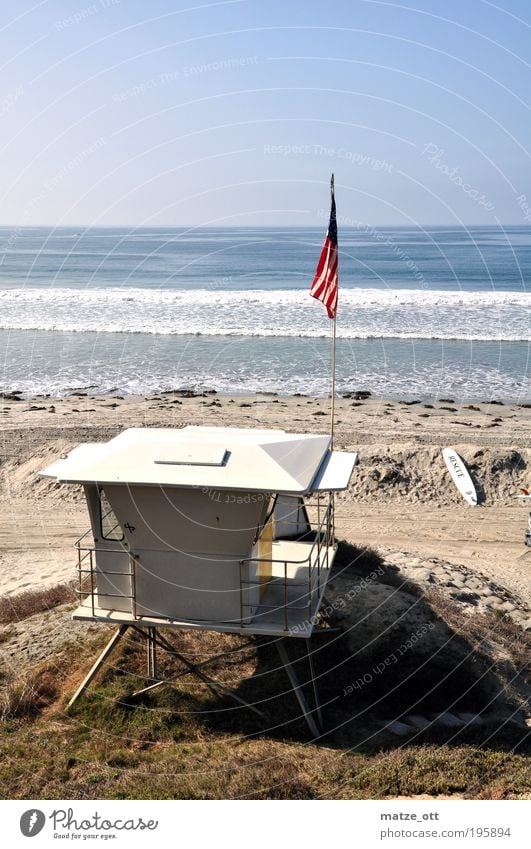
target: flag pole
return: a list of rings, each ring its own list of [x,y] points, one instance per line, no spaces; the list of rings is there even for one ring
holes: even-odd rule
[[[336,318],[338,298],[338,245],[337,222],[334,187],[334,174],[332,174],[330,182],[331,204],[329,225],[325,241],[319,257],[315,274],[310,290],[310,295],[323,303],[327,310],[328,317],[333,321],[330,331],[331,339],[330,424],[330,446],[333,447],[334,433],[335,404],[336,358]]]
[[[334,313],[332,329],[331,358],[331,404],[330,435],[331,439],[330,448],[333,449],[334,435],[335,403],[335,388],[336,366],[336,314]],[[332,172],[330,185],[331,193],[331,203],[333,203],[335,198],[334,187],[334,175]]]
[[[333,448],[334,434],[335,404],[335,383],[336,361],[336,317],[333,318],[332,335],[332,342],[331,365],[332,372],[331,383],[331,411],[330,430],[331,442],[330,447]]]

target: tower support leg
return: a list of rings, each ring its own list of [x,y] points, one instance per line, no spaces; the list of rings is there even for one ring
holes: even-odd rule
[[[147,654],[147,677],[152,680],[157,680],[157,658],[156,654],[157,638],[156,628],[152,627],[148,627],[146,630]]]
[[[306,644],[307,655],[312,685],[316,710],[316,716],[321,730],[323,726],[323,721],[322,714],[314,668],[312,653],[311,648],[311,643],[309,639],[305,640]]]
[[[99,656],[82,682],[68,703],[66,710],[68,711],[87,688],[97,673],[128,629],[129,625],[121,625]]]
[[[276,641],[276,645],[279,656],[285,669],[292,687],[309,729],[314,738],[320,737],[321,733],[316,720],[316,716],[320,721],[320,706],[317,697],[317,693],[311,658],[308,645],[307,647],[308,657],[310,664],[310,669],[315,699],[315,707],[312,711],[309,706],[302,686],[298,679],[293,665],[288,655],[286,647],[286,640],[282,638]]]

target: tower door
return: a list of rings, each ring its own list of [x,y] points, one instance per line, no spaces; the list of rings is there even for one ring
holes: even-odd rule
[[[132,568],[129,551],[126,547],[123,530],[104,490],[98,487],[86,487],[86,492],[95,544],[95,585],[97,606],[105,610],[112,610],[122,612],[134,612],[132,599],[133,591]]]

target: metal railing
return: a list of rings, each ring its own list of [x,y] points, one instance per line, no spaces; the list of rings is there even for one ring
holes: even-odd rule
[[[82,544],[84,540],[92,534],[92,530],[90,529],[75,541],[74,546],[77,551],[77,564],[78,586],[75,591],[82,603],[90,595],[91,611],[95,617],[95,595],[96,591],[94,553],[117,553],[128,556],[129,571],[98,569],[97,574],[105,578],[118,576],[122,578],[130,579],[131,592],[128,594],[123,592],[115,593],[106,590],[101,594],[106,598],[117,598],[131,601],[131,610],[134,620],[138,619],[136,611],[136,568],[137,558],[122,545],[115,547],[111,546],[97,547],[95,543],[91,544]]]
[[[313,533],[313,540],[307,554],[302,559],[263,557],[248,557],[239,561],[239,588],[240,610],[239,624],[242,629],[252,630],[252,623],[265,618],[268,612],[281,612],[285,632],[290,630],[290,617],[303,612],[309,624],[314,624],[321,596],[322,577],[331,567],[330,552],[335,548],[334,527],[334,505],[333,494],[330,495],[324,514],[319,499],[317,506],[318,526]],[[93,534],[91,528],[76,540],[78,585],[76,592],[82,602],[89,597],[92,616],[96,617],[96,601],[98,591],[104,599],[116,598],[130,601],[133,621],[141,618],[137,613],[136,580],[136,568],[140,558],[123,544],[99,546],[85,541]],[[95,563],[97,553],[127,555],[128,571],[103,568]],[[111,580],[115,578],[130,579],[130,592],[113,592],[107,589],[99,589],[96,584],[97,577]],[[281,603],[270,604],[265,600],[259,598],[256,603],[248,600],[254,586],[258,594],[266,583],[265,595],[270,588],[277,589],[277,595],[283,599]],[[263,584],[257,572],[260,563],[271,566],[280,564],[283,574],[268,578]],[[289,572],[307,568],[307,575],[304,581],[291,576]],[[256,577],[250,578],[251,565],[256,565]],[[301,542],[293,541],[296,546]],[[239,621],[235,616],[234,623]]]
[[[268,611],[281,612],[285,632],[290,630],[290,614],[306,613],[308,624],[314,624],[321,596],[321,581],[323,573],[327,573],[331,566],[330,551],[335,548],[334,525],[334,500],[331,492],[327,508],[321,518],[321,506],[318,501],[318,524],[312,545],[305,557],[301,559],[251,557],[240,560],[240,624],[242,628],[249,627],[251,618],[255,623],[260,618],[265,619]],[[261,599],[254,603],[245,599],[245,595],[249,596],[252,587],[257,588],[259,594],[264,584],[258,577],[252,579],[244,575],[247,567],[247,575],[252,564],[256,564],[257,575],[259,564],[280,564],[284,575],[271,577],[267,582],[268,588],[275,589],[279,587],[283,603],[268,604]],[[307,579],[302,582],[289,576],[288,568],[296,569],[307,568]],[[304,593],[297,594],[298,589],[303,589]]]

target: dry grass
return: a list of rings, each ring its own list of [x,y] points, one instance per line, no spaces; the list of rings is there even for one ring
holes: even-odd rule
[[[4,721],[34,716],[43,708],[51,703],[57,694],[57,685],[52,673],[46,669],[41,670],[18,677],[13,674],[7,675],[3,681],[0,690],[0,720]]]
[[[264,721],[229,700],[212,693],[191,676],[180,678],[176,687],[165,686],[132,702],[123,697],[139,686],[145,674],[145,645],[137,636],[127,635],[112,659],[68,717],[63,713],[66,703],[109,635],[106,628],[95,639],[88,636],[82,652],[79,644],[61,648],[61,665],[43,667],[24,680],[5,679],[0,701],[0,794],[3,798],[70,799],[88,798],[165,799],[385,799],[423,794],[488,799],[531,798],[529,762],[525,755],[525,730],[510,722],[490,722],[458,732],[453,729],[428,730],[410,740],[382,732],[382,719],[396,716],[396,702],[381,709],[370,693],[357,692],[354,704],[340,698],[325,707],[325,722],[342,730],[329,733],[325,739],[312,744],[272,644],[244,646],[244,639],[234,635],[182,632],[169,636],[178,650],[198,663],[223,651],[233,652],[204,670],[250,701],[258,701],[267,715]],[[440,595],[430,594],[426,601],[471,648],[473,644],[523,670],[526,636],[511,623],[487,617],[465,616],[459,606]],[[380,563],[370,550],[346,548],[340,568],[352,568],[369,575]],[[319,679],[322,701],[332,697],[341,685],[337,671]],[[332,643],[330,657],[320,650],[315,658],[318,675],[338,663],[338,643]],[[177,661],[160,651],[160,672],[169,676],[180,670]],[[379,677],[377,686],[393,687],[396,682]],[[347,658],[346,678],[358,675]],[[351,724],[339,726],[347,716]],[[363,710],[365,698],[370,709]]]
[[[524,674],[529,671],[529,661],[531,646],[531,633],[525,631],[507,616],[497,616],[496,612],[481,614],[476,612],[471,617],[462,606],[446,596],[440,591],[430,590],[423,592],[423,597],[439,618],[443,619],[454,631],[467,639],[471,645],[478,645],[492,657],[498,656],[511,661],[517,670]]]
[[[3,629],[0,633],[0,645],[9,642],[16,634],[16,629],[12,627]]]
[[[57,585],[52,587],[26,591],[16,595],[0,597],[0,624],[15,623],[32,615],[50,610],[62,604],[73,602],[77,599],[74,589],[74,581]]]
[[[490,799],[511,798],[529,798],[530,790],[528,763],[523,756],[509,752],[482,750],[469,745],[405,745],[371,754],[345,751],[265,738],[244,738],[212,732],[207,735],[181,733],[180,739],[150,744],[139,735],[134,738],[96,730],[81,722],[68,722],[58,718],[22,724],[19,729],[1,736],[0,795],[5,798],[97,799],[383,799],[423,794]]]
[[[164,687],[148,697],[129,704],[119,700],[139,683],[136,675],[144,675],[145,647],[140,639],[129,638],[68,718],[63,713],[65,702],[85,672],[87,661],[100,647],[87,644],[87,657],[80,656],[79,647],[72,647],[61,665],[62,677],[45,667],[24,681],[7,680],[0,708],[4,721],[0,725],[0,794],[3,798],[250,799],[381,799],[422,794],[467,796],[473,798],[530,798],[529,762],[522,753],[515,753],[508,728],[503,739],[495,741],[492,728],[478,729],[478,740],[420,740],[410,743],[380,737],[371,748],[309,743],[304,726],[297,718],[297,707],[281,672],[268,673],[267,655],[261,660],[236,636],[184,633],[173,637],[179,650],[200,660],[221,650],[242,648],[226,662],[216,662],[208,672],[249,698],[278,692],[267,709],[267,722],[262,729],[259,719],[225,699],[213,695],[193,678],[179,679],[178,688]],[[171,661],[161,653],[160,661],[169,673]]]
[[[333,572],[349,574],[365,577],[374,572],[382,572],[386,569],[384,559],[377,550],[369,546],[358,546],[350,543],[342,539],[338,544],[338,548],[333,567]]]

